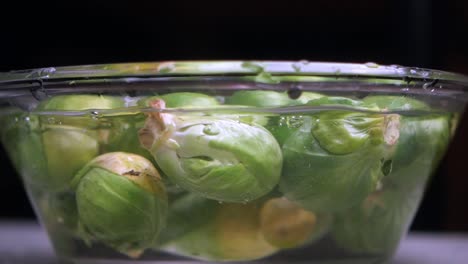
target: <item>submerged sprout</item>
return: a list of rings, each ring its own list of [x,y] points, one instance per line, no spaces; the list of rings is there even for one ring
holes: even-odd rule
[[[382,167],[386,158],[391,154],[399,136],[399,116],[392,114],[387,115],[334,110],[321,112],[313,115],[306,119],[303,125],[286,140],[282,147],[284,158],[284,166],[283,173],[280,183],[280,189],[287,198],[314,212],[331,212],[345,209],[354,206],[359,203],[370,193],[376,189],[377,183],[382,175]]]
[[[203,260],[216,261],[233,261],[252,260],[268,256],[279,250],[264,240],[260,230],[259,211],[258,205],[254,203],[242,204],[223,203],[218,205],[212,210],[212,214],[206,217],[204,224],[192,230],[186,234],[176,239],[167,245],[164,250],[177,254]],[[194,216],[198,213],[192,211]],[[208,201],[207,205],[212,208]]]
[[[150,102],[159,99],[164,100],[166,104],[166,107],[171,108],[176,108],[199,107],[207,107],[220,105],[219,101],[217,101],[214,97],[200,93],[186,92],[178,92],[176,93],[169,93],[164,95],[158,96],[154,96],[144,99],[139,102],[139,105],[147,107],[150,106]]]
[[[124,106],[124,102],[122,98],[109,96],[95,95],[85,95],[82,94],[78,95],[61,95],[55,96],[47,100],[42,102],[38,105],[37,110],[57,110],[76,111],[92,109],[110,109],[119,108]]]
[[[76,172],[89,161],[98,155],[98,143],[92,132],[69,126],[51,126],[41,129],[39,123],[39,119],[34,116],[28,117],[29,122],[25,122],[25,127],[18,127],[8,132],[10,140],[17,137],[16,145],[10,151],[16,167],[27,183],[44,188],[49,191],[61,191],[69,188],[71,180]]]
[[[145,249],[154,245],[160,231],[164,227],[167,214],[167,196],[159,175],[151,162],[140,156],[121,152],[102,154],[94,159],[78,172],[73,182],[76,187],[76,196],[79,220],[85,230],[91,238],[104,243],[113,248],[132,257],[138,257]]]
[[[254,124],[249,124],[238,121],[213,117],[185,116],[178,116],[167,113],[155,113],[149,114],[145,127],[140,131],[140,140],[143,146],[149,150],[162,170],[171,181],[188,190],[199,194],[205,197],[221,201],[238,202],[247,202],[257,198],[271,191],[278,182],[280,176],[282,164],[282,157],[280,148],[272,135],[262,127]],[[151,103],[153,108],[164,109],[164,101],[156,100]]]
[[[88,129],[90,119],[83,117],[61,117],[59,122],[50,122],[55,116],[34,115],[34,111],[32,115],[23,117],[22,126],[18,125],[17,130],[13,129],[8,132],[16,135],[12,138],[18,138],[16,148],[12,150],[16,165],[23,176],[28,183],[45,188],[49,191],[62,191],[70,188],[70,182],[76,172],[99,153],[99,148],[97,132]],[[54,97],[40,103],[36,110],[52,111],[98,109],[108,109],[124,105],[120,99],[111,97],[88,95],[65,95]]]
[[[205,198],[196,194],[186,192],[177,196],[173,200],[169,202],[169,206],[167,222],[167,226],[162,230],[157,243],[158,246],[163,246],[172,241],[174,241],[197,229],[207,225],[213,218],[217,209],[220,205],[217,201]]]
[[[384,179],[384,184],[396,185],[401,189],[406,189],[410,191],[417,186],[423,188],[424,184],[441,159],[450,140],[450,117],[446,115],[427,114],[419,116],[402,116],[400,124],[400,135],[393,154],[391,158],[392,164],[392,170]],[[431,108],[424,103],[415,99],[405,97],[389,96],[370,96],[363,100],[368,103],[376,103],[379,107],[389,110],[426,111]]]
[[[237,91],[231,96],[226,99],[226,103],[232,105],[241,105],[261,107],[276,107],[285,106],[293,104],[294,100],[290,99],[287,93],[283,93],[272,91],[259,90],[249,91]]]
[[[371,194],[359,205],[344,212],[340,212],[336,216],[332,230],[332,235],[336,242],[340,247],[353,253],[378,254],[390,254],[395,251],[403,234],[407,232],[410,222],[414,215],[422,195],[422,190],[408,192],[406,191],[400,192],[393,189],[385,188]]]
[[[328,216],[322,216],[303,209],[285,198],[274,198],[267,201],[262,207],[260,213],[260,221],[261,231],[266,241],[267,241],[272,245],[279,248],[294,248],[314,241],[322,237],[328,229],[330,221]]]

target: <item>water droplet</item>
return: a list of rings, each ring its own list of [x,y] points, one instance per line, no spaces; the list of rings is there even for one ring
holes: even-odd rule
[[[55,118],[53,117],[49,117],[48,119],[47,117],[47,122],[50,124],[55,124],[56,122]]]
[[[28,116],[23,119],[27,122],[31,121],[30,120],[30,117]],[[18,121],[18,120],[17,119],[17,121]]]
[[[405,88],[400,89],[404,92],[408,92],[410,89],[406,87],[407,88]]]
[[[364,64],[366,67],[371,68],[377,68],[380,66],[376,63],[372,62],[368,62]]]
[[[205,133],[207,135],[218,135],[220,132],[218,128],[217,127],[210,124],[206,125],[203,129],[203,133]]]
[[[53,74],[56,70],[55,68],[51,67],[47,68],[42,69],[42,70],[40,74],[42,78],[49,78],[51,74]]]
[[[157,71],[160,73],[168,73],[173,71],[177,68],[176,67],[174,62],[163,62],[158,65]]]
[[[417,71],[415,69],[410,69],[410,74],[415,74],[413,75],[417,74]]]
[[[223,204],[223,201],[218,201],[219,204]]]

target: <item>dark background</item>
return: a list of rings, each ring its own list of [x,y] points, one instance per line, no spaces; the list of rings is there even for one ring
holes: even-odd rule
[[[441,69],[468,74],[468,5],[468,1],[417,0],[289,1],[238,1],[234,4],[217,1],[202,2],[198,1],[94,1],[46,1],[3,3],[0,9],[0,71],[51,66],[140,61],[218,59],[296,60],[305,59],[312,61],[375,62],[382,64],[396,64]],[[428,189],[426,197],[412,227],[415,230],[455,231],[468,231],[468,174],[463,165],[467,163],[468,115],[464,119],[454,141]],[[2,149],[0,159],[2,171],[0,185],[0,218],[30,218],[34,216],[20,181]]]

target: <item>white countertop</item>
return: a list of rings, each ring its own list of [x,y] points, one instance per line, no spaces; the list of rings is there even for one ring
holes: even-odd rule
[[[402,243],[398,251],[391,264],[464,264],[468,263],[468,233],[463,234],[451,233],[419,233],[411,232]],[[0,264],[14,264],[18,263],[51,264],[58,263],[55,257],[48,239],[45,233],[37,223],[33,221],[3,221],[0,221]],[[174,264],[177,262],[165,262]]]

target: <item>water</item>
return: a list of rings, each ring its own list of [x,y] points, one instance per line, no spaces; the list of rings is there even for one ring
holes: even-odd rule
[[[1,134],[3,143],[22,178],[37,213],[50,236],[57,253],[65,263],[124,263],[137,260],[146,263],[180,261],[199,263],[206,261],[232,261],[252,263],[382,263],[389,259],[407,230],[419,203],[426,183],[444,152],[451,136],[452,114],[428,109],[399,111],[390,105],[384,110],[339,106],[293,106],[278,108],[264,108],[227,106],[215,109],[211,107],[161,110],[133,107],[123,109],[103,110],[22,112],[5,117]],[[106,187],[92,196],[82,184],[83,179],[76,176],[87,163],[97,156],[116,152],[133,153],[145,158],[155,166],[161,178],[158,184],[166,189],[168,211],[154,205],[162,201],[158,189],[152,194],[131,184],[133,195],[127,196],[126,185],[113,186],[112,181],[99,183]],[[99,218],[93,222],[83,215],[85,210],[79,202],[87,199],[103,210],[87,211]],[[395,128],[399,137],[397,143],[391,144],[383,139],[387,133],[395,134]],[[130,164],[132,175],[143,180],[139,171]],[[142,138],[144,127],[152,129],[149,138]],[[150,150],[144,148],[141,143],[150,139]],[[98,179],[101,174],[93,174],[85,179]],[[165,225],[156,221],[163,218]]]

